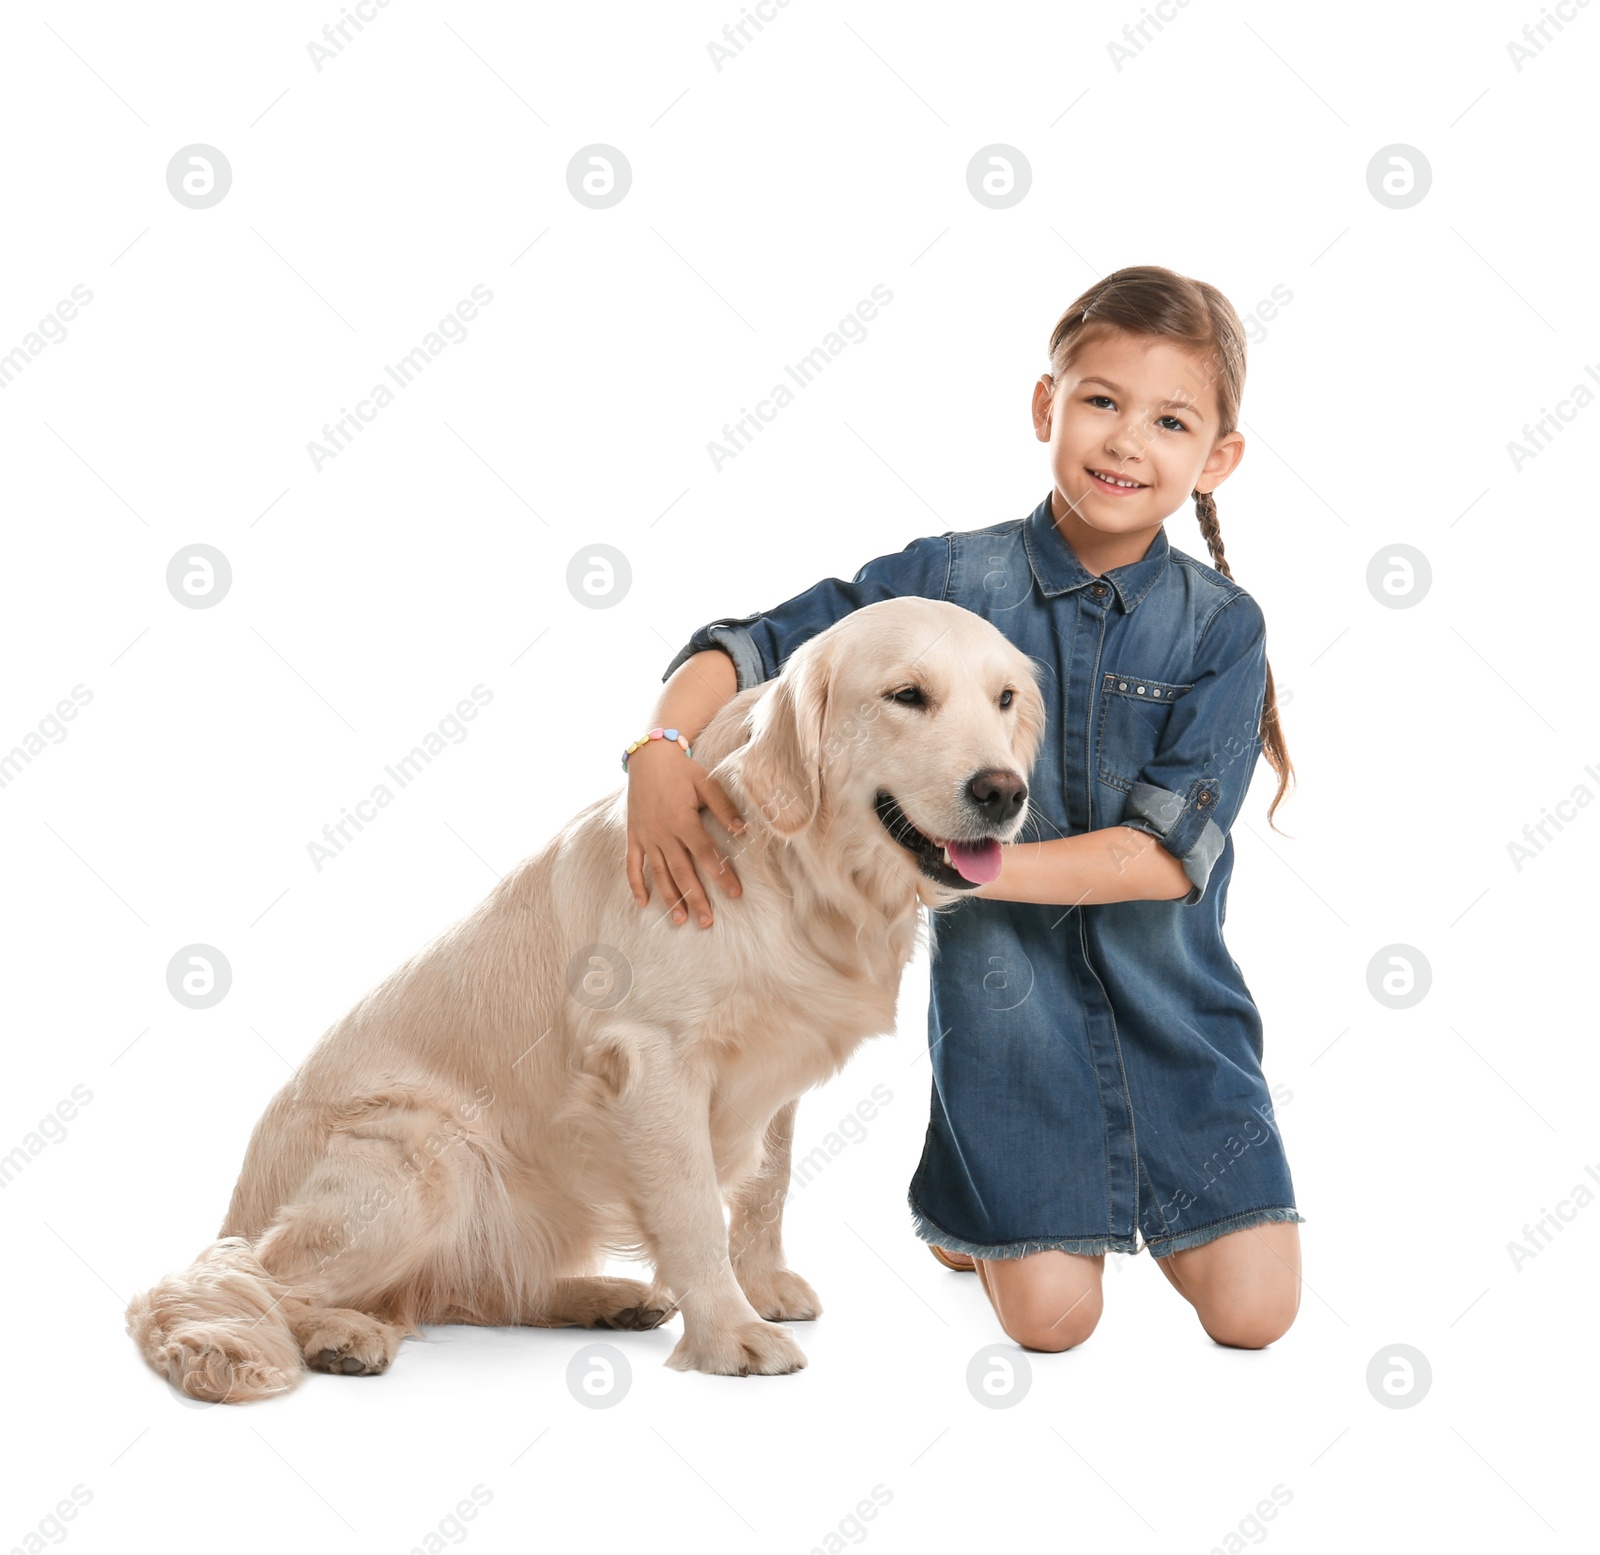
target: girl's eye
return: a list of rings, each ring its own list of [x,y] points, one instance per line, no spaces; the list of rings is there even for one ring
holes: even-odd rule
[[[917,706],[922,705],[923,699],[920,688],[912,687],[892,693],[892,699],[902,705],[911,706]]]
[[[1187,427],[1176,416],[1169,414],[1159,418],[1160,424],[1173,423],[1168,429],[1183,432],[1187,431]],[[1086,395],[1086,403],[1094,405],[1101,401],[1108,407],[1114,408],[1114,403],[1109,396],[1101,394]]]
[[[1007,689],[1001,693],[1000,704],[1002,709],[1011,707],[1014,696],[1014,691]]]

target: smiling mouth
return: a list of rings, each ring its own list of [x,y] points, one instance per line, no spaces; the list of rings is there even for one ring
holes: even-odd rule
[[[891,794],[881,790],[876,797],[876,813],[887,832],[896,843],[914,855],[922,872],[937,883],[950,888],[969,891],[996,878],[1001,869],[1001,851],[999,838],[942,842],[927,836],[911,823]]]
[[[1086,473],[1090,475],[1096,488],[1105,491],[1119,493],[1128,493],[1146,488],[1144,484],[1107,472],[1086,467]]]

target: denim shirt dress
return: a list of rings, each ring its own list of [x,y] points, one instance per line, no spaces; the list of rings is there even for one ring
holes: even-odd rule
[[[956,603],[987,619],[1035,662],[1049,722],[1029,783],[1028,842],[1123,826],[1150,834],[1180,861],[1192,887],[1184,898],[1070,906],[968,898],[929,916],[931,1111],[921,1159],[907,1193],[915,1231],[925,1241],[990,1260],[1045,1250],[1170,1254],[1265,1221],[1299,1221],[1287,1158],[1262,1068],[1262,1018],[1222,936],[1234,848],[1229,834],[1257,763],[1266,678],[1265,623],[1257,603],[1232,580],[1173,547],[1160,529],[1142,559],[1095,576],[1085,569],[1055,527],[1048,495],[1028,518],[925,538],[867,563],[850,583],[829,578],[765,613],[703,625],[667,667],[665,680],[694,653],[717,646],[733,658],[740,690],[778,675],[793,650],[858,607],[908,594]]]

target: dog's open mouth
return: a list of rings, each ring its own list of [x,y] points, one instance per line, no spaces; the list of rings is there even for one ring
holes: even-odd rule
[[[1000,841],[995,839],[941,841],[927,836],[911,823],[891,794],[881,790],[876,797],[876,812],[892,840],[915,855],[922,872],[940,884],[959,889],[969,889],[992,881],[999,875],[1002,862]]]

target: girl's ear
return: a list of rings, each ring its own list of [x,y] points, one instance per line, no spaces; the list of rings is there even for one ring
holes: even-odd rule
[[[741,752],[740,784],[768,827],[783,836],[794,836],[815,821],[822,804],[821,746],[835,657],[834,644],[813,639],[793,653],[782,671],[747,715],[751,736]]]
[[[1051,422],[1054,388],[1054,379],[1047,373],[1042,375],[1036,383],[1032,400],[1032,415],[1038,441],[1049,443],[1051,436]]]
[[[1234,471],[1242,459],[1245,448],[1245,440],[1242,434],[1236,431],[1219,439],[1203,467],[1201,475],[1198,479],[1206,494],[1212,494]]]

